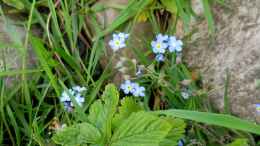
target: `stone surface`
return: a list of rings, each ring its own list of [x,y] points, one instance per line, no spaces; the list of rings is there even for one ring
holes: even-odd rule
[[[226,77],[226,69],[228,69],[230,74],[230,81],[229,92],[231,111],[235,114],[246,119],[255,120],[260,118],[256,115],[254,103],[260,102],[260,90],[257,90],[255,86],[255,79],[260,78],[260,21],[260,0],[229,0],[228,3],[228,8],[217,6],[214,9],[215,23],[217,31],[213,38],[208,37],[207,31],[207,26],[205,22],[196,23],[194,26],[198,27],[199,29],[198,33],[194,34],[191,40],[185,49],[184,57],[186,61],[191,67],[196,68],[201,72],[205,88],[211,88],[212,90],[209,95],[214,104],[218,109],[223,110],[224,103],[223,100],[225,79]]]
[[[35,63],[35,55],[34,55],[31,47],[30,46],[25,50],[21,48],[8,47],[4,46],[6,47],[1,46],[1,44],[6,44],[4,45],[13,46],[11,45],[15,43],[13,42],[19,41],[23,44],[25,38],[26,32],[26,28],[20,25],[16,25],[15,22],[16,19],[6,16],[6,18],[8,21],[8,28],[6,28],[6,24],[1,16],[0,17],[0,71],[4,71],[4,63],[5,65],[7,70],[17,70],[21,69],[22,63],[22,54],[26,51],[28,56],[27,59],[27,68],[28,68],[32,67]],[[5,77],[6,83],[7,86],[11,86],[15,80],[16,77],[12,76],[14,77]],[[36,28],[33,28],[32,32],[36,35],[40,35],[40,30]]]

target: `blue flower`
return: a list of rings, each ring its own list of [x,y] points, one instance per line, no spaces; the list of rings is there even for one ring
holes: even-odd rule
[[[168,48],[170,52],[175,52],[173,51],[180,52],[182,51],[183,42],[181,40],[177,40],[175,36],[171,36],[170,38],[169,36],[168,44],[169,48]]]
[[[125,94],[133,93],[134,87],[134,83],[130,82],[132,81],[127,80],[122,84],[121,84],[120,88],[122,89]]]
[[[151,44],[153,52],[157,54],[158,53],[163,53],[161,54],[165,53],[166,50],[168,46],[168,35],[165,35],[159,34],[155,37],[157,38],[151,42]]]
[[[260,103],[256,103],[258,104],[255,104],[256,108],[256,110],[257,114],[260,114]]]
[[[85,99],[82,95],[83,91],[87,90],[86,89],[85,87],[76,86],[72,87],[72,88],[62,92],[62,94],[60,98],[60,102],[62,102],[66,110],[70,112],[73,111],[74,106],[72,101],[71,98],[74,98],[76,102],[79,106],[82,106],[85,100]]]
[[[165,61],[164,60],[164,55],[162,54],[156,54],[156,55],[155,59],[159,62]]]
[[[165,42],[167,42],[169,37],[170,36],[166,35],[158,34],[156,37],[156,41]]]
[[[132,82],[128,80],[127,80],[122,84],[121,84],[120,88],[122,89],[125,94],[132,94],[133,96],[140,97],[144,97],[145,95],[145,88],[139,85],[138,83]]]
[[[133,95],[136,97],[144,97],[145,95],[145,88],[143,86],[139,86],[139,84],[135,83],[134,85],[134,89],[133,92],[134,90]]]
[[[120,32],[121,33],[116,34],[118,35],[114,37],[118,37],[123,40],[127,40],[129,36],[129,34]]]
[[[122,48],[126,47],[126,40],[127,40],[129,36],[130,35],[125,33],[119,32],[121,33],[115,33],[111,36],[113,36],[113,39],[108,42],[109,46],[111,47],[113,51],[116,51]]]
[[[178,142],[178,146],[184,146],[184,143],[182,139],[181,138]]]

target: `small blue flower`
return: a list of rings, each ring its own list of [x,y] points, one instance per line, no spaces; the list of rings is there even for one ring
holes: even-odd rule
[[[184,143],[182,139],[181,138],[178,142],[178,146],[184,146]]]
[[[115,33],[111,36],[113,36],[113,39],[108,42],[109,46],[111,47],[113,51],[116,51],[122,48],[126,47],[126,40],[127,40],[129,36],[130,35],[125,33],[119,32],[121,33]]]
[[[175,52],[173,51],[180,52],[182,51],[183,42],[181,40],[177,40],[175,36],[171,36],[170,38],[169,36],[169,41],[168,42],[169,48],[168,48],[170,52]]]
[[[165,42],[156,40],[157,41],[152,41],[151,43],[152,49],[155,54],[160,53],[162,54],[165,53],[168,46],[169,45]]]
[[[145,95],[145,88],[143,86],[139,86],[139,84],[135,83],[134,84],[134,88],[133,92],[134,90],[133,95],[136,97],[144,97]]]
[[[256,110],[257,114],[260,114],[260,103],[256,103],[258,104],[255,104],[256,108]]]
[[[122,84],[121,84],[120,88],[122,89],[125,94],[132,94],[133,96],[140,97],[144,97],[145,95],[145,88],[141,86],[138,85],[140,84],[133,82],[132,82],[128,80],[127,80]]]
[[[165,35],[159,34],[155,37],[157,38],[151,42],[151,44],[153,52],[157,54],[157,53],[161,53],[161,54],[165,53],[166,50],[168,46],[168,35]]]
[[[70,112],[73,111],[74,106],[72,101],[71,98],[74,98],[76,102],[79,106],[82,106],[85,100],[86,99],[82,96],[82,92],[86,90],[86,88],[85,87],[75,86],[73,87],[72,88],[62,92],[62,94],[60,98],[60,102],[62,102],[63,103],[66,110]]]
[[[123,40],[127,40],[129,36],[129,34],[120,32],[121,33],[118,33],[116,37],[118,37]]]
[[[163,42],[167,42],[169,37],[168,35],[158,34],[156,37],[156,41]]]
[[[75,86],[71,88],[73,89],[73,90],[79,93],[83,93],[82,92],[87,90],[86,87]]]
[[[123,84],[122,83],[120,87],[126,95],[127,94],[133,93],[134,87],[134,83],[130,82],[132,81],[126,80]]]
[[[156,55],[155,59],[159,62],[165,61],[164,60],[164,55],[162,54],[156,54]]]

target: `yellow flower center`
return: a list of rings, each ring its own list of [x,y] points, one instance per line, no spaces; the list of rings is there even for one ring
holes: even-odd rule
[[[161,48],[161,44],[159,43],[157,43],[156,47],[159,48]]]
[[[114,43],[118,46],[120,43],[121,42],[117,41]]]

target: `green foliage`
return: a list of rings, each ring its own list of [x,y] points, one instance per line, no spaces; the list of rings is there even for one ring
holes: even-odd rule
[[[164,114],[168,116],[172,116],[174,117],[192,120],[199,122],[202,122],[207,124],[211,124],[219,126],[223,126],[223,127],[235,129],[244,131],[251,132],[256,134],[260,134],[260,126],[251,122],[244,120],[242,120],[236,117],[228,115],[211,113],[203,112],[192,111],[184,110],[176,110],[172,109],[170,110],[160,111],[156,111],[156,113],[160,114]]]
[[[226,146],[249,146],[247,142],[247,139],[235,139],[234,142],[231,143]]]
[[[94,102],[90,108],[88,118],[90,123],[76,124],[65,128],[59,131],[55,134],[53,138],[54,142],[58,144],[69,145],[92,144],[112,146],[122,146],[120,145],[129,146],[158,146],[162,144],[171,144],[176,145],[178,140],[183,136],[185,126],[184,121],[170,118],[161,118],[150,113],[142,111],[142,109],[132,98],[128,97],[121,101],[122,105],[118,108],[120,109],[119,113],[116,113],[116,109],[118,105],[118,91],[114,85],[111,84],[106,86],[106,88],[102,96],[102,98]],[[115,127],[112,129],[112,125]]]
[[[92,125],[88,123],[79,123],[81,124],[76,124],[70,127],[67,127],[57,132],[57,133],[53,138],[54,142],[58,144],[70,146],[75,145],[85,144],[87,143],[92,144],[96,143],[101,139],[101,135],[98,129]]]
[[[8,5],[20,10],[24,9],[25,6],[24,5],[22,1],[20,0],[4,0],[2,1]]]

